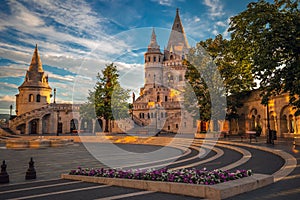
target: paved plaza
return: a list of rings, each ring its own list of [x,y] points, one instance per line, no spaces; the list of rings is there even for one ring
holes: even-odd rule
[[[88,152],[82,143],[76,143],[72,145],[54,148],[28,149],[17,150],[13,149],[6,149],[2,142],[0,149],[0,156],[1,160],[6,160],[7,166],[7,171],[10,176],[10,183],[2,185],[0,189],[0,199],[105,199],[197,199],[191,197],[127,188],[75,181],[65,180],[60,179],[60,175],[78,167],[100,168],[105,166]],[[235,170],[236,169],[252,169],[254,173],[273,175],[280,180],[266,187],[236,196],[228,199],[300,199],[300,173],[299,164],[295,165],[293,170],[288,176],[284,177],[278,172],[284,167],[286,161],[275,152],[285,152],[295,157],[298,163],[300,158],[299,153],[300,147],[293,147],[293,140],[281,139],[277,140],[274,146],[265,144],[265,138],[261,138],[256,142],[251,143],[247,140],[241,142],[239,138],[230,138],[228,139],[221,139],[205,157],[198,157],[201,153],[201,140],[195,140],[186,152],[174,162],[167,167],[170,168],[202,168],[215,169],[217,168]],[[122,149],[126,149],[129,152],[149,152],[159,150],[159,146],[140,144],[118,144]],[[37,179],[33,181],[25,181],[25,173],[28,168],[29,157],[33,157],[37,174]],[[140,168],[148,167],[149,163],[143,161],[134,164]],[[166,161],[161,160],[151,164],[151,166],[159,166]],[[174,147],[173,151],[175,155],[179,150]],[[184,146],[185,139],[183,139],[179,145]]]

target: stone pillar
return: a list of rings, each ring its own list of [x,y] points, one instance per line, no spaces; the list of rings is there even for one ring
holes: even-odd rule
[[[41,117],[38,121],[37,134],[42,134],[42,119]]]
[[[92,133],[94,134],[95,133],[96,119],[92,119]]]
[[[26,121],[25,126],[25,134],[28,135],[29,133],[29,123],[30,122]]]
[[[78,122],[78,129],[77,127],[78,133],[80,129],[81,131],[81,125],[82,119],[79,119]]]

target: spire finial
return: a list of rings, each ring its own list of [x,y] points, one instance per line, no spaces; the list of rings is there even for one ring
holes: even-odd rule
[[[176,13],[178,16],[179,12],[179,8],[176,9]]]
[[[38,47],[36,43],[35,49],[33,54],[31,63],[29,69],[29,71],[42,72],[43,72],[42,64],[38,51]]]

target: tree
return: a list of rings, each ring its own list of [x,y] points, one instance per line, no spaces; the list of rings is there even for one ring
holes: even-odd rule
[[[297,108],[296,114],[300,114],[300,50],[300,25],[299,0],[274,0],[274,3],[270,3],[263,0],[249,4],[246,10],[238,15],[231,18],[230,27],[232,44],[235,49],[235,55],[242,60],[249,61],[252,67],[252,71],[255,76],[260,82],[260,86],[263,104],[267,103],[269,97],[282,93],[288,92],[290,96],[290,104]]]
[[[243,60],[238,57],[234,54],[234,47],[231,40],[223,39],[221,33],[213,39],[210,38],[204,41],[200,41],[199,43],[207,52],[212,58],[212,59],[216,65],[219,72],[222,78],[223,83],[225,88],[225,92],[227,97],[227,118],[236,117],[237,108],[242,107],[241,99],[251,90],[256,86],[253,75],[251,70],[252,66],[249,60]]]
[[[216,125],[217,120],[223,119],[225,116],[226,101],[225,96],[225,91],[223,85],[222,79],[210,55],[202,47],[199,42],[195,47],[190,49],[189,53],[186,57],[186,59],[183,64],[187,66],[185,77],[188,82],[187,87],[186,85],[184,96],[186,109],[193,115],[195,119],[199,119],[202,121],[207,121],[211,120],[216,123],[214,127],[218,127]]]
[[[224,108],[226,108],[226,118],[237,118],[237,108],[242,106],[241,99],[249,91],[255,86],[254,80],[251,71],[251,65],[247,62],[238,60],[232,51],[230,41],[223,39],[222,35],[217,35],[214,40],[210,38],[204,41],[200,41],[195,47],[191,49],[187,57],[188,62],[186,62],[187,67],[186,78],[191,86],[193,91],[197,97],[197,102],[193,105],[189,103],[187,105],[188,107],[197,106],[200,114],[199,119],[202,121],[208,121],[212,119],[221,119]],[[185,100],[188,102],[192,102],[190,98],[191,88],[186,88]],[[215,104],[219,104],[219,109],[212,114],[212,97]],[[223,104],[227,102],[227,106]]]
[[[97,77],[97,81],[93,91],[89,91],[89,95],[87,98],[87,102],[81,107],[80,111],[83,116],[93,117],[94,116],[99,117],[103,117],[105,120],[105,128],[104,132],[109,132],[108,128],[109,126],[109,120],[113,120],[128,117],[128,105],[127,101],[129,97],[129,90],[123,89],[120,85],[118,81],[119,73],[118,75],[117,67],[112,64],[106,66],[104,70],[102,70],[102,74],[98,73]]]

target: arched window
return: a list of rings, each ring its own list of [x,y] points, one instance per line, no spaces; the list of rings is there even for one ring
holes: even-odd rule
[[[158,91],[157,96],[157,102],[160,102],[160,93]]]
[[[159,55],[159,62],[161,62],[161,57]]]
[[[170,60],[173,60],[173,55],[171,55],[170,58]]]
[[[27,101],[32,102],[34,101],[34,97],[33,94],[29,94],[29,100]]]
[[[148,62],[150,62],[150,56],[148,56]]]
[[[182,81],[183,80],[182,75],[179,75],[179,81]]]
[[[40,102],[40,99],[41,97],[39,93],[36,97],[36,102]]]
[[[156,62],[156,56],[153,57],[153,62]]]

